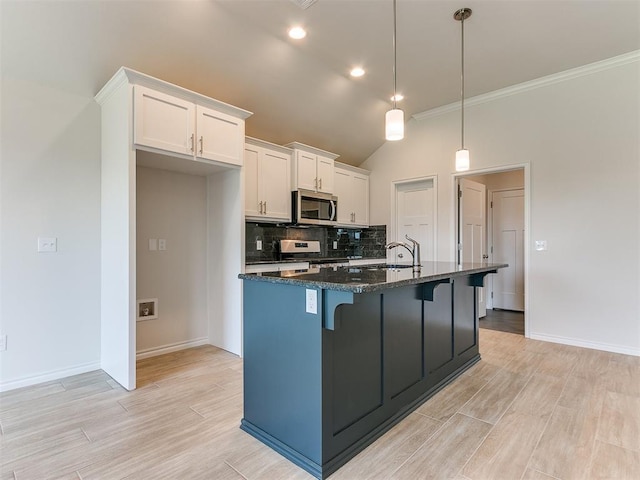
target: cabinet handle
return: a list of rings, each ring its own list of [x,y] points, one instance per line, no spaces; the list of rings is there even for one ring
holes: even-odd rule
[[[196,134],[192,133],[190,139],[190,151],[193,152],[194,152],[194,140],[195,135]]]
[[[322,189],[322,180],[320,177],[319,182],[319,189]]]
[[[318,180],[316,177],[314,180],[314,187],[317,191],[318,187]]]
[[[259,213],[262,214],[263,214],[263,203],[261,200],[259,203]]]
[[[267,212],[267,203],[268,202],[264,201],[264,213],[266,216]]]
[[[199,141],[200,143],[200,154],[204,153],[203,152],[203,136],[201,136]]]

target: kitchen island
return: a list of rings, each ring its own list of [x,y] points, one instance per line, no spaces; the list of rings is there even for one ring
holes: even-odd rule
[[[318,478],[327,477],[444,386],[480,359],[478,344],[478,304],[477,287],[482,287],[485,275],[507,266],[503,264],[458,264],[442,262],[425,262],[417,273],[409,266],[370,265],[359,267],[330,267],[308,270],[242,274],[244,298],[244,416],[240,427]]]

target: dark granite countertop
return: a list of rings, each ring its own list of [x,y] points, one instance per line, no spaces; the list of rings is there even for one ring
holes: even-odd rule
[[[278,260],[245,261],[245,265],[277,264],[290,263],[298,263],[309,262],[313,264],[324,263],[345,263],[351,260],[378,260],[381,262],[385,262],[385,258],[364,257],[360,256],[355,256],[351,257],[316,257],[298,258]]]
[[[239,278],[245,280],[278,283],[357,293],[371,292],[409,285],[429,282],[459,276],[493,271],[509,266],[506,264],[466,263],[459,266],[453,262],[423,262],[421,271],[414,273],[412,268],[388,268],[386,264],[368,265],[345,267],[317,267],[306,270],[294,270],[248,274],[240,274]]]

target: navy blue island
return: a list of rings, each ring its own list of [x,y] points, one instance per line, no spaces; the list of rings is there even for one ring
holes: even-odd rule
[[[241,428],[318,478],[326,478],[443,387],[480,359],[478,340],[478,287],[483,287],[484,276],[508,265],[502,264],[459,264],[442,262],[424,262],[417,273],[409,265],[389,266],[384,264],[353,267],[328,267],[305,270],[239,275],[243,282],[244,417],[241,422]]]

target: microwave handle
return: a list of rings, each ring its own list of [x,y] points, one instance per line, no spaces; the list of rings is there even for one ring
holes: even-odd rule
[[[330,220],[333,221],[337,219],[335,217],[336,213],[335,203],[332,199],[330,202],[331,211],[330,216]]]

